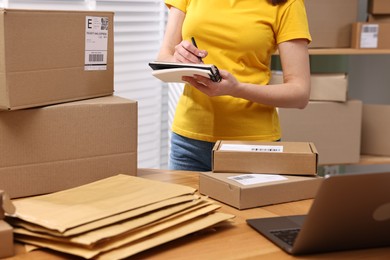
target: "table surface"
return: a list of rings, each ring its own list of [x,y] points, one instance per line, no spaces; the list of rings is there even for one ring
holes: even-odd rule
[[[390,247],[348,251],[344,251],[295,257],[287,254],[251,228],[246,223],[246,219],[251,218],[303,214],[307,214],[313,200],[304,200],[300,201],[243,210],[239,210],[219,202],[216,203],[222,206],[218,211],[232,214],[236,216],[233,221],[233,225],[223,225],[201,231],[159,246],[138,254],[129,259],[247,259],[361,259],[390,259]],[[198,173],[194,172],[162,170],[156,169],[138,169],[138,176],[150,179],[190,186],[198,189]],[[28,253],[24,253],[24,248],[20,245],[15,246],[16,254],[14,257],[6,259],[37,259],[41,260],[50,259],[70,259],[70,257],[65,255],[44,250],[39,250]]]

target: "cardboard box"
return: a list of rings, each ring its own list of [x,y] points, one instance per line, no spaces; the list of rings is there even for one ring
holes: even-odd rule
[[[341,74],[311,74],[311,85],[310,100],[317,101],[336,101],[343,102],[347,101],[348,89],[348,75],[339,73]],[[283,83],[283,75],[281,71],[273,71],[271,79],[270,84],[279,84]]]
[[[362,102],[358,100],[350,100],[344,103],[338,102],[331,102],[311,101],[305,109],[279,109],[279,115],[282,132],[282,141],[314,142],[319,154],[319,165],[359,163],[360,157],[360,145],[361,133],[362,111]]]
[[[114,14],[110,12],[80,11],[23,10],[11,9],[0,9],[0,109],[7,109],[14,110],[102,96],[112,95],[113,91],[114,42],[113,21]]]
[[[199,189],[200,193],[239,209],[244,209],[269,205],[294,201],[314,198],[322,181],[322,177],[308,177],[300,176],[278,175],[273,176],[262,174],[245,174],[245,175],[234,173],[216,173],[206,172],[199,175]],[[248,181],[247,177],[254,184],[247,185],[241,183],[241,179]],[[278,180],[270,181],[264,182],[267,178],[273,178]]]
[[[368,17],[367,22],[372,23],[390,23],[390,14],[388,15],[377,15],[369,14]]]
[[[317,166],[318,154],[316,148],[313,143],[301,142],[271,142],[249,141],[227,141],[224,140],[216,142],[212,152],[213,162],[212,168],[213,172],[256,173],[283,174],[308,175],[317,175]]]
[[[0,111],[0,189],[6,191],[11,198],[29,196],[53,192],[70,188],[122,173],[136,176],[137,164],[137,102],[114,96],[110,96],[37,108],[12,111]]]
[[[390,1],[388,0],[369,0],[368,7],[368,13],[375,14],[390,14]]]
[[[385,49],[390,49],[390,23],[377,23],[359,22],[353,24],[352,39],[352,48]]]
[[[2,220],[0,220],[0,258],[10,257],[14,255],[13,232],[12,228],[9,224]]]
[[[312,41],[309,47],[312,48],[347,48],[351,46],[351,24],[358,21],[358,14],[359,0],[305,0],[306,9]]]
[[[361,144],[361,153],[369,155],[390,156],[390,141],[389,137],[390,129],[390,105],[384,105],[364,104],[363,107],[362,133]]]

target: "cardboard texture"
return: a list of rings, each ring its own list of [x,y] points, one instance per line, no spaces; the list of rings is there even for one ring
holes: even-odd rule
[[[390,1],[386,0],[369,0],[368,7],[368,12],[371,14],[390,14]]]
[[[261,183],[261,182],[249,185],[244,185],[234,180],[228,178],[237,177],[239,178],[244,175],[237,173],[217,173],[208,172],[199,174],[199,189],[200,193],[241,210],[251,208],[306,199],[314,198],[317,191],[322,181],[322,177],[313,177],[282,175],[283,180]],[[258,174],[251,174],[252,177]]]
[[[390,105],[364,104],[363,107],[363,111],[361,147],[361,153],[369,155],[390,156],[390,140],[388,137],[390,130]]]
[[[347,101],[348,89],[348,76],[345,74],[311,74],[311,84],[310,101],[336,101],[343,102]],[[283,83],[283,73],[280,71],[273,71],[271,79],[269,84],[279,84]]]
[[[316,148],[313,143],[301,142],[271,142],[249,141],[231,141],[221,140],[216,142],[212,152],[213,161],[212,170],[214,172],[269,173],[274,174],[317,175],[317,166],[318,154]]]
[[[383,22],[379,23],[359,22],[353,24],[352,39],[352,48],[380,49],[390,49],[390,23]]]
[[[112,95],[113,91],[114,42],[113,21],[114,14],[110,12],[82,11],[21,10],[13,9],[0,9],[0,109],[19,109],[102,96]],[[91,27],[90,17],[99,21],[102,17],[108,24],[108,28],[103,28],[104,24],[91,34],[89,27]],[[95,39],[104,35],[99,40]]]
[[[317,148],[319,155],[319,165],[336,164],[343,164],[358,163],[360,159],[360,153],[362,113],[362,102],[358,100],[350,100],[344,103],[338,102],[331,102],[311,101],[306,108],[302,110],[294,109],[279,109],[279,115],[282,131],[282,141],[288,141],[313,142]]]
[[[114,96],[103,97],[37,108],[0,112],[0,189],[5,190],[11,198],[30,196],[53,192],[74,187],[121,173],[136,175],[137,165],[137,102]]]
[[[218,223],[232,219],[233,215],[215,212],[220,206],[213,203],[205,198],[195,195],[195,189],[187,186],[143,179],[138,177],[121,174],[78,187],[46,195],[14,200],[17,211],[12,217],[19,221],[29,222],[33,226],[40,226],[37,230],[32,230],[23,227],[16,222],[15,239],[25,243],[58,251],[86,258],[105,259],[121,259],[141,251]],[[65,236],[52,235],[52,231],[63,232],[85,225],[89,225],[95,221],[95,227],[87,232]],[[126,214],[132,211],[137,213],[124,218],[117,218],[121,214]],[[192,196],[193,199],[180,202],[172,200]],[[114,222],[101,222],[107,218],[116,218]],[[160,204],[159,208],[151,209],[152,204]],[[169,199],[169,204],[163,205]]]
[[[309,46],[311,48],[347,48],[351,46],[351,24],[358,21],[358,14],[359,0],[305,0],[306,9],[312,41]]]
[[[14,255],[14,251],[13,234],[13,230],[11,226],[4,221],[0,219],[0,258],[10,257]]]

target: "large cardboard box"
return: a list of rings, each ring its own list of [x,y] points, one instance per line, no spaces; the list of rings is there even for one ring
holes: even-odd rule
[[[312,41],[309,47],[312,48],[346,48],[350,47],[351,43],[350,37],[351,33],[351,24],[358,21],[358,14],[359,0],[305,0],[306,9]]]
[[[314,198],[322,181],[322,177],[316,177],[281,175],[253,174],[223,173],[218,173],[207,172],[199,174],[199,189],[200,193],[239,209],[244,209],[294,201]]]
[[[363,107],[362,134],[361,149],[361,153],[369,155],[390,156],[390,140],[389,136],[390,130],[390,105],[364,104]]]
[[[113,93],[114,47],[113,12],[77,11],[27,10],[7,9],[0,9],[0,109],[19,109],[109,95]]]
[[[390,1],[388,0],[369,0],[368,8],[368,12],[372,14],[390,14]]]
[[[343,102],[347,101],[348,89],[348,76],[345,74],[340,73],[336,74],[311,74],[311,85],[310,100],[317,101],[336,101]],[[283,73],[280,71],[273,71],[271,79],[269,84],[279,84],[283,83]]]
[[[233,141],[221,140],[216,142],[212,152],[212,159],[213,157],[212,168],[213,172],[222,172],[261,173],[280,174],[313,175],[317,175],[317,168],[318,154],[316,148],[313,143],[303,142],[271,142],[249,141]]]
[[[352,40],[352,48],[361,48],[382,49],[390,49],[390,23],[375,23],[363,22],[353,23]]]
[[[0,189],[4,190],[12,198],[35,195],[53,192],[70,188],[122,173],[136,176],[137,164],[137,102],[114,96],[103,97],[37,108],[0,112]]]
[[[305,109],[279,109],[279,114],[282,133],[282,140],[287,141],[314,142],[319,154],[319,165],[343,164],[356,163],[360,161],[360,148],[362,113],[362,102],[358,100],[350,100],[346,102],[331,102],[311,101]]]

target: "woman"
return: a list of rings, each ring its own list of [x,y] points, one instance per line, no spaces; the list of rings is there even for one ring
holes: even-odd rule
[[[177,105],[172,131],[170,162],[170,169],[200,171],[211,171],[211,151],[216,140],[245,140],[276,141],[281,139],[281,132],[276,107],[291,108],[303,108],[307,105],[310,93],[310,74],[308,44],[311,40],[303,0],[165,0],[166,5],[170,8],[168,21],[163,42],[158,57],[159,61],[214,64],[219,68],[222,78],[222,82],[213,82],[208,78],[197,75],[183,78],[187,83]],[[279,52],[285,83],[277,85],[267,85],[270,78],[270,64],[271,56],[277,49]],[[195,37],[198,48],[191,42],[191,37]]]

